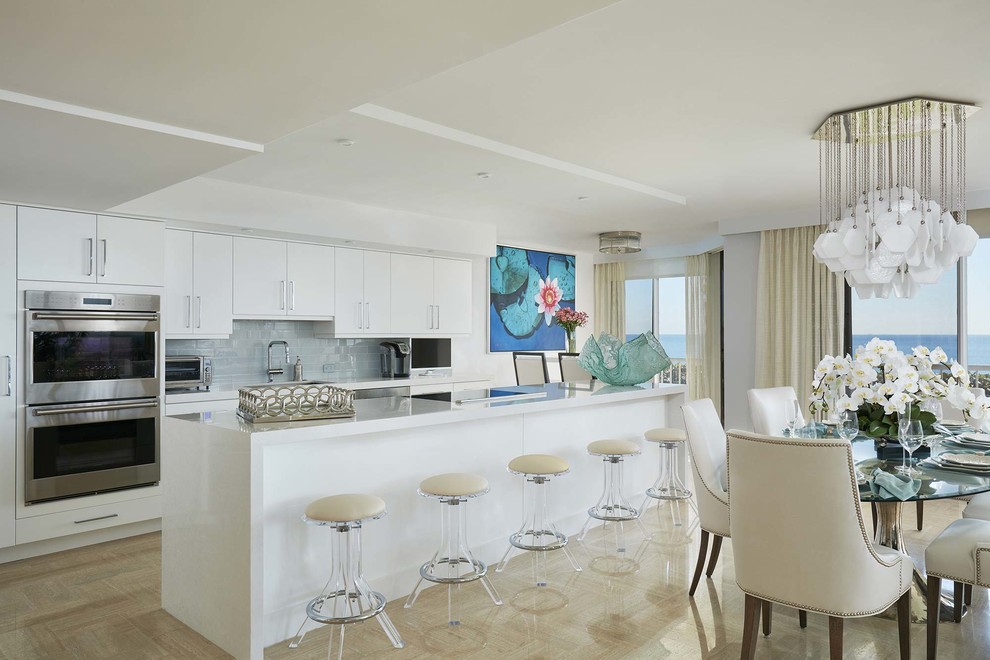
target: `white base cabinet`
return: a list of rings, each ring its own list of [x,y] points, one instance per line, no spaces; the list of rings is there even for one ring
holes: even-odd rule
[[[17,207],[17,228],[18,278],[26,280],[54,281],[145,286],[162,286],[164,282],[164,224],[156,221],[29,207]]]

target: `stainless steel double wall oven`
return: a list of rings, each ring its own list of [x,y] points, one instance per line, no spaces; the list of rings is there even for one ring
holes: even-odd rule
[[[160,298],[156,295],[26,291],[26,357],[25,502],[30,503],[152,484],[160,480]]]

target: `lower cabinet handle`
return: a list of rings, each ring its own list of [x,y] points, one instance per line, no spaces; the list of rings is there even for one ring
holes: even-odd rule
[[[80,520],[74,521],[74,524],[79,524],[97,521],[109,519],[113,518],[118,517],[117,513],[91,518]]]
[[[201,329],[202,311],[202,297],[197,295],[197,316],[196,327]]]
[[[185,328],[191,328],[192,304],[192,296],[185,296],[186,305],[185,316]]]

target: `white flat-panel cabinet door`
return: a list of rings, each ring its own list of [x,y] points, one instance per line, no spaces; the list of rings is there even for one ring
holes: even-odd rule
[[[350,248],[335,248],[334,263],[334,279],[335,301],[334,331],[335,335],[360,334],[364,332],[365,325],[364,292],[364,251]]]
[[[433,332],[440,335],[461,334],[470,334],[472,325],[472,262],[464,261],[436,258],[434,262],[434,303],[436,307],[436,321]]]
[[[192,333],[193,275],[193,233],[188,231],[166,230],[164,239],[166,260],[164,313],[164,326],[166,336],[188,334]]]
[[[365,313],[365,333],[381,335],[391,333],[391,296],[390,253],[366,251],[364,255],[364,291]]]
[[[97,242],[97,282],[111,284],[159,286],[164,285],[164,223],[153,221],[98,215],[96,236]]]
[[[434,288],[434,261],[432,257],[398,254],[392,254],[390,263],[391,273],[391,333],[402,335],[417,335],[433,333],[435,324],[435,310],[433,298]]]
[[[232,335],[232,285],[233,269],[232,262],[233,254],[232,237],[206,233],[194,233],[193,238],[192,251],[193,295],[193,317],[194,333],[202,335]]]
[[[286,243],[282,241],[233,237],[233,313],[234,317],[255,315],[271,317],[285,316],[287,307],[286,254]]]
[[[16,331],[17,313],[16,296],[17,282],[16,235],[17,215],[16,206],[0,205],[0,548],[11,546],[15,543],[16,453],[16,377],[20,369],[16,359]]]
[[[27,207],[17,207],[17,249],[19,265],[17,275],[19,279],[73,282],[96,282],[96,215]]]
[[[329,318],[334,315],[334,248],[329,246],[295,243],[287,243],[288,312],[288,316],[324,317]]]

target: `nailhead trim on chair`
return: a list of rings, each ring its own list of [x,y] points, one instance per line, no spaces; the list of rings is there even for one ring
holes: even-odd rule
[[[929,571],[927,575],[949,580],[956,582],[960,582],[977,586],[986,587],[990,588],[990,583],[984,583],[982,575],[982,570],[981,553],[990,553],[990,547],[978,547],[976,550],[976,576],[975,581],[971,578],[963,578]]]
[[[870,616],[883,612],[896,603],[907,589],[901,591],[897,598],[890,601],[879,609],[849,613],[817,608],[794,602],[786,601],[763,595],[755,591],[746,588],[737,582],[737,586],[745,593],[758,598],[802,610],[816,612],[833,616],[838,616],[844,618],[850,618]]]
[[[845,451],[850,473],[850,493],[853,497],[854,508],[858,519],[863,540],[872,557],[882,566],[890,568],[894,566],[896,562],[887,563],[877,553],[867,532],[860,505],[858,485],[855,480],[855,465],[852,454],[852,448],[849,443],[836,441],[836,442],[821,442],[811,443],[803,442],[801,446],[810,446],[831,449],[841,449]],[[726,435],[749,441],[778,445],[793,445],[792,441],[749,433],[731,431]],[[875,612],[838,616],[866,616],[885,610],[898,599],[895,599],[882,609]],[[904,589],[903,581],[899,573],[899,593],[903,595]],[[796,608],[810,610],[815,609],[796,604],[792,604]],[[727,467],[729,460],[729,444],[727,440]],[[752,595],[759,597],[756,593],[746,591]],[[731,507],[730,509],[730,529],[731,527]],[[815,610],[822,612],[832,614],[823,610]],[[728,489],[731,493],[731,482]],[[729,472],[727,468],[727,482]],[[746,590],[740,585],[740,589]]]

